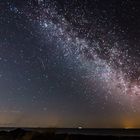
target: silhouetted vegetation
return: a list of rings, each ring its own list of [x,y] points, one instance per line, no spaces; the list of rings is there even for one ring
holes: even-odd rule
[[[9,132],[3,131],[0,132],[0,140],[98,140],[102,139],[113,140],[139,140],[140,138],[139,136],[120,136],[122,135],[118,136],[104,135],[92,135],[76,134],[57,134],[55,133],[55,129],[50,129],[46,131],[42,132],[36,131],[32,131],[20,129],[17,129]]]

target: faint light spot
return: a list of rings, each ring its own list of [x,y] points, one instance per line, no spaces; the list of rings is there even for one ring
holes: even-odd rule
[[[47,23],[46,23],[44,23],[44,27],[46,27],[47,29],[48,25]]]

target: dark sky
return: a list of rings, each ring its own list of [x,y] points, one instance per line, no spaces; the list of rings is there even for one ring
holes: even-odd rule
[[[60,0],[62,1],[42,0],[0,0],[0,126],[33,127],[76,127],[80,126],[85,127],[121,127],[125,128],[132,127],[140,127],[140,99],[140,23],[140,0]]]

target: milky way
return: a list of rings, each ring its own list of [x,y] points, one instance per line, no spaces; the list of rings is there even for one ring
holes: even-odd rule
[[[115,100],[119,101],[124,100],[128,100],[128,104],[129,103],[136,100],[135,99],[139,98],[140,90],[139,79],[139,75],[134,79],[130,78],[135,74],[135,70],[130,68],[132,67],[136,69],[139,65],[138,62],[135,62],[133,57],[128,54],[128,49],[124,48],[126,44],[121,44],[122,40],[120,38],[116,41],[112,39],[116,37],[115,33],[111,33],[111,28],[107,33],[103,39],[101,36],[101,41],[103,45],[93,38],[89,36],[89,31],[87,30],[84,35],[86,37],[79,37],[78,32],[76,32],[70,22],[67,21],[63,15],[59,15],[55,8],[50,8],[58,6],[51,2],[50,2],[44,4],[48,5],[48,4],[52,5],[43,7],[39,2],[41,9],[37,20],[35,20],[39,25],[41,35],[44,39],[49,38],[50,42],[51,41],[55,40],[58,48],[62,51],[65,58],[73,61],[79,64],[78,65],[79,69],[84,69],[87,71],[82,76],[87,79],[91,86],[96,82],[97,86],[101,84],[103,90],[106,94],[106,99],[109,96],[113,96]],[[79,21],[78,17],[75,22],[82,22],[86,20],[87,23],[89,21],[83,18]],[[87,95],[85,96],[90,96],[94,97],[94,94]],[[105,40],[108,38],[112,44]],[[106,48],[103,46],[110,46]],[[92,32],[92,29],[89,30]],[[103,28],[102,26],[99,28]],[[94,29],[93,32],[94,35]]]
[[[140,103],[139,99],[140,95],[140,77],[139,68],[140,64],[139,57],[139,38],[135,34],[133,40],[132,33],[128,33],[132,26],[135,29],[133,24],[124,26],[127,20],[130,21],[135,19],[138,14],[138,9],[135,3],[122,1],[118,3],[116,1],[103,3],[103,2],[86,0],[82,1],[62,1],[60,2],[48,0],[30,0],[21,2],[8,0],[9,1],[0,3],[0,6],[4,9],[0,16],[1,20],[0,24],[1,30],[0,49],[1,47],[0,60],[1,65],[0,72],[0,85],[1,97],[0,112],[4,114],[1,118],[1,124],[8,125],[44,126],[45,125],[63,127],[74,127],[80,124],[86,127],[125,127],[124,118],[133,120],[134,126],[136,123],[133,119],[138,117],[140,112],[139,107]],[[105,123],[102,115],[108,118]],[[9,113],[14,115],[9,119]],[[34,119],[24,119],[24,115],[25,117]],[[129,14],[128,8],[132,10]]]

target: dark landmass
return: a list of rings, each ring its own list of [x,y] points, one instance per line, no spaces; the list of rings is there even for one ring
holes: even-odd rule
[[[8,131],[0,131],[0,140],[98,140],[102,139],[113,140],[140,140],[140,130],[138,129],[127,130],[123,129],[85,129],[88,131],[89,130],[94,132],[86,135],[87,132],[86,131],[85,135],[83,130],[78,130],[77,132],[83,131],[83,132],[75,134],[73,133],[58,133],[58,129],[39,129],[41,128],[35,129],[21,129],[19,128],[14,130]],[[69,129],[68,129],[66,130],[71,130]]]

